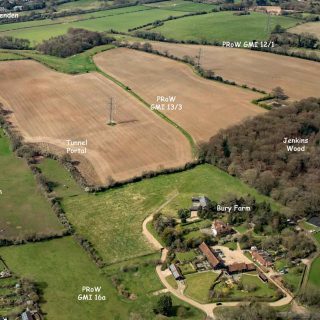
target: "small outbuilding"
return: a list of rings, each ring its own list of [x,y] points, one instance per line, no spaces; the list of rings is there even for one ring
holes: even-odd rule
[[[169,266],[169,270],[170,270],[172,274],[176,281],[177,280],[183,280],[184,278],[179,267],[175,264],[170,264]]]

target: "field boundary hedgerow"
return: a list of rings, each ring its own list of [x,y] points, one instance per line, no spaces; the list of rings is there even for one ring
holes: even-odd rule
[[[189,57],[190,59],[179,58],[179,57],[172,54],[167,54],[160,51],[152,48],[152,42],[150,45],[151,47],[147,50],[143,49],[142,47],[138,47],[133,44],[128,43],[121,43],[117,46],[121,47],[125,47],[130,49],[144,52],[149,53],[170,59],[176,61],[184,63],[190,67],[195,74],[205,79],[214,81],[244,89],[263,94],[268,94],[264,90],[258,89],[254,87],[250,87],[245,84],[239,84],[234,81],[226,80],[222,76],[216,75],[213,71],[211,75],[208,73],[212,70],[205,69],[198,65],[197,65],[195,61],[192,61],[192,57]],[[259,99],[267,100],[266,97],[260,98]],[[254,99],[252,103],[256,104]]]

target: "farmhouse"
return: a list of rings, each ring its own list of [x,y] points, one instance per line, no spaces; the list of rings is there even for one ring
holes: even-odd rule
[[[249,264],[243,263],[234,263],[228,266],[227,265],[227,270],[230,275],[232,274],[245,272],[254,271],[255,269],[255,268],[254,264],[250,263]]]
[[[205,242],[204,243],[203,241],[199,247],[200,250],[207,259],[213,269],[217,269],[221,267],[222,265],[220,260],[218,259],[207,245]]]
[[[215,220],[213,223],[211,228],[213,236],[220,236],[224,235],[229,234],[232,232],[232,228],[227,224],[225,223],[221,220]]]
[[[179,267],[174,264],[170,264],[169,269],[170,270],[172,274],[176,281],[177,280],[182,280],[184,278],[179,268]]]
[[[266,252],[262,250],[258,251],[256,250],[252,250],[251,253],[253,260],[256,261],[261,265],[265,267],[269,267],[273,265],[273,263],[272,259],[267,252]]]

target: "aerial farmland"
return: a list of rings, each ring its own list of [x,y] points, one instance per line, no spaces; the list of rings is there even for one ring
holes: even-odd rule
[[[317,319],[320,313],[320,172],[319,167],[320,111],[320,2],[315,0],[31,0],[0,0],[0,320],[262,320]]]
[[[212,70],[218,75],[222,76],[225,80],[234,81],[240,85],[245,85],[270,92],[275,86],[275,82],[284,89],[285,93],[292,99],[299,99],[311,96],[317,96],[320,89],[320,84],[318,80],[318,76],[320,72],[320,67],[319,63],[290,57],[276,55],[264,52],[259,52],[251,50],[245,50],[234,48],[180,44],[175,44],[160,42],[152,42],[152,47],[161,52],[167,52],[181,58],[186,55],[195,58],[199,53],[199,49],[201,49],[202,59],[202,67],[206,69]],[[301,83],[306,84],[301,88]]]
[[[124,48],[120,48],[112,51],[101,53],[94,57],[96,64],[106,72],[118,79],[131,88],[144,98],[150,104],[157,104],[157,96],[176,97],[175,103],[182,105],[180,110],[163,110],[162,112],[175,121],[188,131],[198,142],[208,140],[212,133],[218,131],[242,120],[248,117],[264,113],[266,111],[251,103],[250,101],[259,97],[259,93],[254,93],[248,90],[203,79],[196,75],[189,66],[166,58]],[[118,65],[124,66],[121,68],[117,68]]]
[[[80,170],[91,184],[101,185],[107,184],[108,179],[123,180],[139,175],[144,171],[157,170],[162,167],[167,168],[182,166],[187,162],[192,160],[191,149],[187,139],[176,129],[157,116],[110,81],[98,74],[91,73],[86,75],[72,76],[55,72],[38,63],[31,61],[20,61],[18,62],[0,63],[1,74],[0,79],[1,99],[8,108],[13,111],[11,119],[28,143],[40,144],[45,149],[62,154],[67,152],[68,144],[67,140],[78,141],[86,141],[85,153],[75,152],[70,155],[80,162]],[[113,97],[117,107],[115,117],[117,124],[113,126],[108,125],[108,100]],[[124,149],[131,154],[125,157],[121,156]],[[72,119],[66,123],[63,119]]]

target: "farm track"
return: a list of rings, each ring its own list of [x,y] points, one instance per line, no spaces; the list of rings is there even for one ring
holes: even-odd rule
[[[122,181],[141,175],[145,171],[157,171],[161,168],[174,168],[179,167],[192,160],[190,147],[188,142],[180,132],[164,121],[159,120],[155,114],[144,107],[137,99],[130,95],[100,74],[96,72],[74,76],[59,73],[46,68],[37,62],[21,60],[0,63],[0,98],[6,107],[13,111],[10,119],[25,138],[26,142],[51,144],[59,148],[66,149],[66,139],[77,140],[88,140],[87,154],[76,154],[72,157],[80,162],[79,169],[88,181],[95,185],[105,185],[111,179]],[[114,97],[117,104],[116,126],[107,126],[107,103],[110,97]],[[92,169],[88,174],[86,166],[82,166],[81,161],[83,157],[89,160],[99,179],[93,179]]]
[[[226,128],[243,120],[248,117],[264,113],[266,111],[250,102],[261,95],[244,89],[204,79],[194,73],[194,72],[188,65],[162,57],[147,53],[124,48],[120,48],[107,52],[97,54],[93,59],[97,66],[109,75],[116,79],[136,93],[146,101],[148,106],[156,102],[156,96],[176,96],[176,103],[182,104],[182,110],[161,110],[162,114],[179,125],[191,135],[196,142],[206,141],[221,129]],[[122,66],[120,69],[116,66]]]

